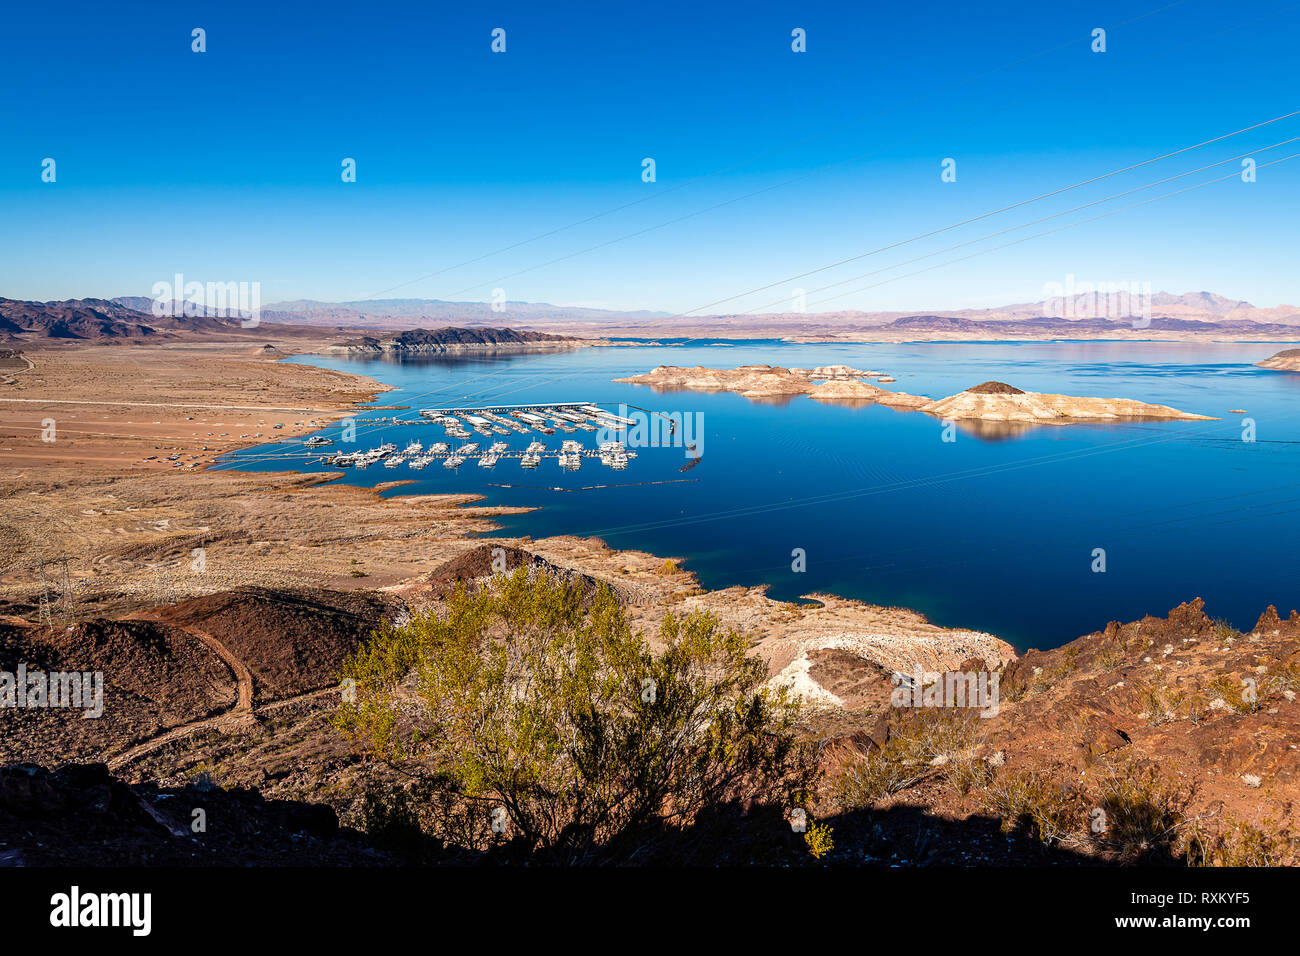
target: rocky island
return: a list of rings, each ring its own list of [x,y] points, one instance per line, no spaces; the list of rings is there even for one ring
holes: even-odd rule
[[[1262,361],[1255,363],[1257,367],[1276,370],[1296,372],[1300,371],[1300,349],[1289,349],[1281,351]]]
[[[752,399],[800,395],[831,402],[874,403],[896,408],[923,411],[942,419],[1037,424],[1063,424],[1136,419],[1177,420],[1214,420],[1210,417],[1189,413],[1167,406],[1120,398],[1096,398],[1027,392],[1001,382],[986,382],[940,400],[884,389],[863,379],[895,380],[881,373],[858,370],[841,365],[798,370],[766,365],[750,365],[731,370],[661,366],[648,373],[614,381],[649,385],[658,390],[730,391]]]
[[[931,401],[927,398],[883,389],[863,379],[881,377],[884,373],[854,369],[843,365],[824,366],[813,369],[788,369],[780,366],[750,365],[731,370],[661,366],[648,373],[615,380],[620,383],[645,384],[659,391],[685,390],[734,392],[748,398],[757,399],[806,395],[824,401],[873,403],[903,408],[919,408]]]

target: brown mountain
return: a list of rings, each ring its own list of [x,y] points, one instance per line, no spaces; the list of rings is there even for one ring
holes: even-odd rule
[[[93,299],[40,302],[0,299],[0,331],[12,340],[24,335],[62,339],[144,339],[158,336],[158,331],[148,315],[103,299]]]
[[[34,338],[98,341],[159,341],[173,333],[183,331],[228,331],[239,328],[239,321],[199,316],[155,316],[115,301],[96,298],[41,302],[0,298],[0,336],[12,341]]]

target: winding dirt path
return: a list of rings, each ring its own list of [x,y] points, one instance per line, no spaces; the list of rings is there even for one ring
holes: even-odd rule
[[[233,706],[220,714],[187,722],[162,732],[109,758],[108,765],[111,770],[116,770],[176,740],[204,729],[220,729],[254,718],[254,684],[251,670],[221,642],[210,634],[197,628],[170,622],[156,615],[137,615],[135,619],[152,621],[179,628],[209,649],[229,667],[237,680],[237,700]]]

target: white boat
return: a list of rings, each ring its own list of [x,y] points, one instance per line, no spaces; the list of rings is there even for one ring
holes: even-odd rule
[[[492,454],[498,455],[507,450],[508,446],[506,442],[497,441],[492,444],[489,451]]]
[[[470,442],[457,449],[456,454],[459,455],[466,455],[474,453],[478,451],[479,447],[478,443],[474,442]]]
[[[544,443],[537,441],[532,441],[526,449],[527,454],[535,455],[545,451],[546,447]]]
[[[466,459],[462,456],[457,454],[450,456],[443,461],[443,466],[446,468],[456,468],[463,464]]]
[[[409,456],[413,455],[417,455],[423,451],[423,445],[419,440],[413,441],[404,449],[404,454]]]
[[[577,454],[581,452],[582,446],[580,442],[573,440],[565,440],[562,444],[562,451],[572,454]]]
[[[498,461],[498,456],[495,454],[489,453],[479,458],[478,463],[479,467],[490,468],[494,466]]]
[[[437,442],[430,446],[429,451],[436,454],[446,453],[449,449],[448,443],[442,442]]]
[[[406,460],[404,456],[400,455],[393,455],[383,462],[386,468],[395,468],[405,463]]]
[[[540,463],[540,456],[534,453],[524,454],[521,460],[521,466],[525,468],[536,468]]]

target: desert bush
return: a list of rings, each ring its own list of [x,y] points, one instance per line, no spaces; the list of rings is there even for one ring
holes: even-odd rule
[[[1068,840],[1078,831],[1082,817],[1082,802],[1078,792],[1056,782],[1050,773],[1043,771],[1022,770],[1001,774],[988,788],[988,808],[1001,819],[1004,833],[1024,828],[1044,843],[1058,843]]]
[[[841,770],[833,786],[833,793],[838,802],[847,809],[861,809],[870,807],[891,794],[898,792],[932,774],[932,768],[909,754],[904,746],[891,740],[885,747],[849,761]]]
[[[1180,836],[1179,831],[1186,821],[1186,811],[1192,796],[1192,789],[1164,777],[1155,765],[1140,766],[1131,761],[1120,765],[1108,767],[1100,774],[1095,795],[1093,837],[1095,843],[1118,852],[1122,857],[1134,861],[1148,860],[1154,857],[1171,858],[1176,855]]]
[[[794,806],[804,800],[813,776],[811,752],[794,738],[799,707],[782,692],[767,689],[765,662],[746,656],[746,638],[703,612],[664,618],[656,651],[630,623],[607,587],[585,603],[581,583],[565,584],[523,567],[472,594],[459,587],[442,615],[420,614],[403,627],[384,626],[346,662],[344,676],[355,680],[355,698],[341,706],[335,724],[351,742],[393,766],[419,776],[433,797],[480,822],[492,819],[497,838],[508,837],[514,851],[556,863],[602,863],[646,858],[671,830],[689,826],[700,813],[731,803]]]
[[[982,737],[978,717],[965,710],[925,709],[903,714],[883,747],[848,761],[835,782],[833,792],[840,804],[849,809],[859,809],[871,806],[890,795],[928,778],[941,777],[954,789],[963,794],[986,785],[993,775],[993,768],[977,756]]]
[[[376,847],[383,849],[401,851],[416,845],[422,833],[416,810],[406,792],[393,786],[376,785],[367,789],[363,797],[361,809],[362,826]]]
[[[1174,688],[1151,684],[1143,687],[1138,694],[1142,709],[1147,715],[1147,722],[1151,727],[1176,719],[1187,711],[1189,702],[1188,695]]]
[[[1121,643],[1108,644],[1097,656],[1097,664],[1104,670],[1112,670],[1125,662],[1127,658]]]
[[[996,768],[983,759],[976,756],[972,753],[950,760],[944,767],[945,779],[949,787],[955,792],[962,795],[983,791],[991,785],[996,773]]]
[[[1284,695],[1288,691],[1294,693],[1300,690],[1300,663],[1281,663],[1273,665],[1269,671],[1260,681],[1260,697],[1274,697]]]
[[[832,852],[834,848],[833,833],[833,828],[825,824],[814,824],[808,828],[804,835],[805,842],[811,855],[818,860]]]
[[[1231,820],[1224,821],[1228,824],[1226,831],[1212,832],[1200,821],[1193,823],[1180,845],[1188,866],[1209,867],[1271,867],[1294,864],[1296,857],[1297,845],[1295,840],[1282,830],[1278,822],[1270,819],[1258,825]]]
[[[1238,714],[1251,714],[1259,710],[1261,706],[1259,688],[1257,682],[1248,683],[1244,680],[1227,673],[1217,675],[1208,686],[1207,690],[1211,698],[1217,697],[1223,699],[1232,711]]]
[[[1243,634],[1225,620],[1219,619],[1212,620],[1212,632],[1216,640],[1220,642],[1239,639]]]

